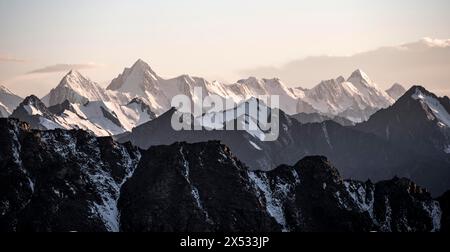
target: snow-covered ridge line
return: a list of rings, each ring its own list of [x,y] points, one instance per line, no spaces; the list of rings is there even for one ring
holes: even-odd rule
[[[174,96],[182,94],[188,96],[192,102],[197,104],[202,102],[202,97],[198,97],[193,88],[201,88],[203,96],[212,95],[217,95],[225,99],[230,99],[237,105],[249,99],[263,95],[276,95],[280,97],[280,109],[286,113],[292,115],[300,113],[317,113],[331,117],[337,116],[346,118],[354,122],[359,122],[367,120],[371,114],[380,109],[392,105],[402,92],[402,88],[397,86],[388,93],[380,88],[361,70],[355,70],[347,80],[341,76],[334,80],[323,81],[313,88],[308,90],[297,88],[288,88],[279,78],[267,79],[260,79],[253,77],[241,80],[229,85],[216,81],[210,82],[203,78],[184,75],[169,79],[164,79],[152,70],[150,66],[142,60],[138,60],[133,66],[124,70],[106,89],[76,71],[70,71],[51,92],[42,98],[43,103],[49,107],[63,103],[67,101],[78,106],[84,106],[89,103],[100,102],[108,105],[102,107],[107,110],[112,110],[119,117],[125,118],[120,114],[133,117],[131,124],[126,120],[120,120],[125,132],[138,125],[144,123],[150,119],[144,116],[139,118],[122,111],[121,107],[125,106],[134,99],[139,98],[147,103],[150,111],[156,116],[163,114],[171,108],[171,101]],[[102,124],[88,119],[91,124],[99,126],[101,132],[94,126],[90,126],[96,134],[106,135],[123,133],[108,126],[104,128]],[[2,114],[10,114],[16,106],[0,106]],[[67,120],[74,122],[74,117]],[[0,103],[5,104],[0,97]]]
[[[309,90],[288,88],[282,81],[276,78],[272,79],[258,79],[254,77],[240,80],[233,84],[228,85],[215,81],[211,83],[204,79],[187,75],[183,75],[172,79],[164,79],[158,76],[145,61],[139,60],[130,68],[126,68],[123,73],[111,82],[108,89],[143,98],[148,101],[153,111],[158,115],[162,114],[170,109],[171,98],[180,94],[188,95],[194,103],[202,100],[195,95],[194,88],[199,86],[203,91],[203,95],[217,95],[224,98],[233,100],[237,104],[254,97],[258,97],[262,95],[280,95],[280,109],[289,114],[318,112],[323,114],[336,116],[342,113],[351,120],[362,121],[367,119],[374,110],[385,108],[393,104],[395,99],[381,89],[361,70],[356,70],[347,81],[342,77],[335,80],[326,81]]]
[[[412,97],[413,99],[421,101],[421,103],[427,106],[436,120],[438,120],[438,122],[439,126],[444,127],[450,127],[450,115],[449,113],[441,103],[434,97],[423,92],[418,88],[416,88],[415,92]],[[432,119],[434,118],[429,118]]]

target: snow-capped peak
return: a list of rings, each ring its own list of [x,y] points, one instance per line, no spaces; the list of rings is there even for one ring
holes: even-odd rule
[[[148,99],[154,109],[159,108],[161,103],[167,106],[167,99],[162,92],[160,88],[160,81],[163,79],[157,75],[150,67],[147,63],[140,59],[138,59],[131,68],[125,68],[122,74],[115,78],[107,88],[109,90],[113,90],[124,93],[127,93],[135,97],[135,96],[142,97]]]
[[[27,97],[23,100],[23,102],[18,106],[23,108],[30,116],[39,115],[49,115],[51,114],[48,110],[44,103],[42,103],[40,99],[33,95],[31,95]]]
[[[89,87],[93,82],[91,80],[84,76],[82,74],[75,70],[70,70],[63,78],[60,83],[59,85],[61,86],[65,86],[78,89],[81,88],[85,88]]]
[[[360,83],[366,86],[373,86],[374,84],[367,74],[360,69],[356,69],[351,75],[347,81],[352,83],[355,85]]]
[[[401,85],[397,83],[395,83],[392,87],[385,91],[395,100],[397,100],[406,93],[406,89]]]
[[[42,99],[45,104],[49,106],[53,106],[62,103],[67,100],[72,103],[84,104],[90,101],[97,100],[108,100],[104,93],[104,90],[96,83],[92,81],[75,70],[72,70],[64,76],[57,87],[51,90],[49,94]]]
[[[133,65],[131,68],[132,71],[143,71],[143,72],[147,71],[151,73],[155,78],[159,78],[155,72],[152,69],[149,65],[149,64],[142,60],[143,59],[138,59]]]

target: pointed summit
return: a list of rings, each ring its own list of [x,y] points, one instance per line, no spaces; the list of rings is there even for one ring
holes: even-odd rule
[[[131,69],[135,69],[138,68],[142,70],[149,70],[153,72],[151,68],[148,63],[147,63],[141,59],[138,59],[133,65],[131,68]]]
[[[362,82],[367,84],[372,85],[372,82],[368,75],[360,69],[356,69],[351,75],[348,80],[348,82],[355,84],[354,82]]]
[[[73,69],[66,74],[62,79],[56,88],[52,89],[49,94],[42,99],[42,100],[48,107],[56,105],[61,104],[67,100],[72,103],[85,104],[90,101],[98,101],[103,100],[108,101],[109,99],[106,94],[105,90],[96,83],[92,81],[88,78],[84,76],[76,70]]]
[[[70,84],[82,81],[91,81],[86,77],[81,74],[81,73],[74,69],[72,69],[63,77],[59,84],[59,85]]]
[[[115,90],[126,93],[129,93],[136,96],[145,97],[146,95],[145,91],[151,89],[159,81],[163,79],[157,75],[146,62],[139,58],[130,68],[125,68],[122,74],[115,78],[107,88],[109,90]]]
[[[392,87],[385,91],[395,100],[399,99],[400,97],[406,93],[406,89],[401,85],[397,83],[395,83]]]

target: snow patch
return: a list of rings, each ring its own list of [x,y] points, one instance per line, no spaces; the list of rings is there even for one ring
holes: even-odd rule
[[[30,105],[26,105],[24,106],[23,106],[25,110],[26,110],[29,115],[43,115],[43,113],[35,107]]]
[[[374,191],[370,189],[370,192],[367,192],[363,185],[358,183],[353,183],[346,181],[344,183],[346,190],[358,208],[359,213],[360,212],[368,212],[371,218],[374,219]]]
[[[322,130],[324,134],[326,141],[331,149],[333,149],[333,147],[330,140],[328,132],[326,125],[326,122],[323,122],[322,125]]]
[[[252,141],[249,141],[250,144],[256,149],[261,151],[262,150],[261,147],[260,147]]]
[[[433,201],[429,204],[424,203],[426,202],[422,202],[422,206],[423,208],[429,215],[432,220],[432,223],[433,227],[431,231],[432,232],[436,232],[440,231],[441,226],[441,222],[442,214],[439,202],[435,201]]]
[[[207,222],[212,223],[212,222],[207,211],[204,207],[199,194],[198,188],[194,186],[190,179],[190,170],[189,163],[186,158],[183,151],[183,147],[181,147],[179,151],[182,159],[182,169],[183,167],[182,173],[189,185],[191,189],[191,194],[194,199],[199,210],[201,210],[205,216]]]
[[[429,95],[427,95],[423,93],[418,89],[416,89],[415,94],[411,97],[416,100],[420,100],[423,104],[426,104],[429,109],[430,109],[434,116],[439,122],[440,123],[446,127],[450,127],[450,116],[446,109],[442,105],[437,99]]]
[[[266,210],[276,221],[279,224],[283,227],[283,231],[285,232],[289,231],[287,227],[283,208],[282,203],[279,199],[275,198],[271,189],[269,185],[268,180],[265,174],[259,175],[254,172],[248,171],[248,175],[251,181],[254,185],[258,191],[262,192],[265,199]]]

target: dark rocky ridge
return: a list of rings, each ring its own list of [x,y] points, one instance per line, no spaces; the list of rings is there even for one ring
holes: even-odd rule
[[[325,157],[306,157],[293,166],[281,166],[269,172],[251,171],[232,155],[229,148],[215,141],[195,144],[179,143],[168,146],[153,147],[146,151],[140,151],[127,144],[117,144],[110,138],[96,138],[83,131],[32,131],[28,125],[11,119],[0,119],[0,230],[6,231],[243,231],[436,231],[441,227],[440,216],[448,216],[448,207],[442,212],[437,201],[433,200],[428,192],[407,179],[397,179],[376,183],[344,180]],[[448,206],[448,199],[440,201],[443,206]],[[442,223],[442,227],[448,227],[448,223]]]
[[[96,138],[86,132],[80,130],[74,131],[57,130],[53,131],[39,131],[31,130],[28,124],[9,119],[0,119],[0,231],[118,231],[118,213],[115,203],[119,195],[120,186],[133,170],[140,157],[139,151],[130,145],[118,145],[110,138]]]
[[[414,86],[407,92],[392,106],[386,109],[382,109],[376,113],[366,122],[356,125],[355,129],[364,132],[375,135],[397,150],[403,150],[407,155],[403,158],[409,161],[407,166],[401,169],[397,174],[407,176],[419,184],[424,185],[428,188],[433,191],[435,195],[440,195],[450,188],[450,153],[447,153],[443,150],[450,147],[450,127],[439,125],[439,121],[427,105],[422,101],[412,97],[418,92],[432,98],[443,107],[450,114],[450,102],[448,97],[440,98],[420,86]]]
[[[428,192],[407,179],[395,179],[374,184],[372,182],[344,181],[325,157],[309,157],[302,160],[292,167],[288,166],[281,166],[269,172],[257,172],[249,171],[236,159],[230,153],[227,147],[216,142],[193,144],[178,143],[170,146],[153,147],[144,153],[141,161],[132,178],[124,185],[119,203],[121,214],[121,226],[123,231],[308,231],[396,231],[400,232],[413,231],[439,231],[441,213],[438,202],[432,199]]]
[[[47,120],[49,123],[54,122],[55,118],[54,114],[50,111],[40,99],[33,95],[32,95],[25,98],[13,112],[9,117],[20,120],[29,124],[33,129],[43,130],[47,129],[42,125],[42,120]],[[34,109],[38,110],[30,114],[27,110]],[[38,114],[32,114],[36,112]]]
[[[303,124],[312,123],[321,123],[327,121],[333,121],[343,126],[353,126],[356,124],[355,123],[345,118],[336,116],[334,117],[329,116],[320,114],[318,113],[297,113],[299,114],[292,115],[290,116]]]

